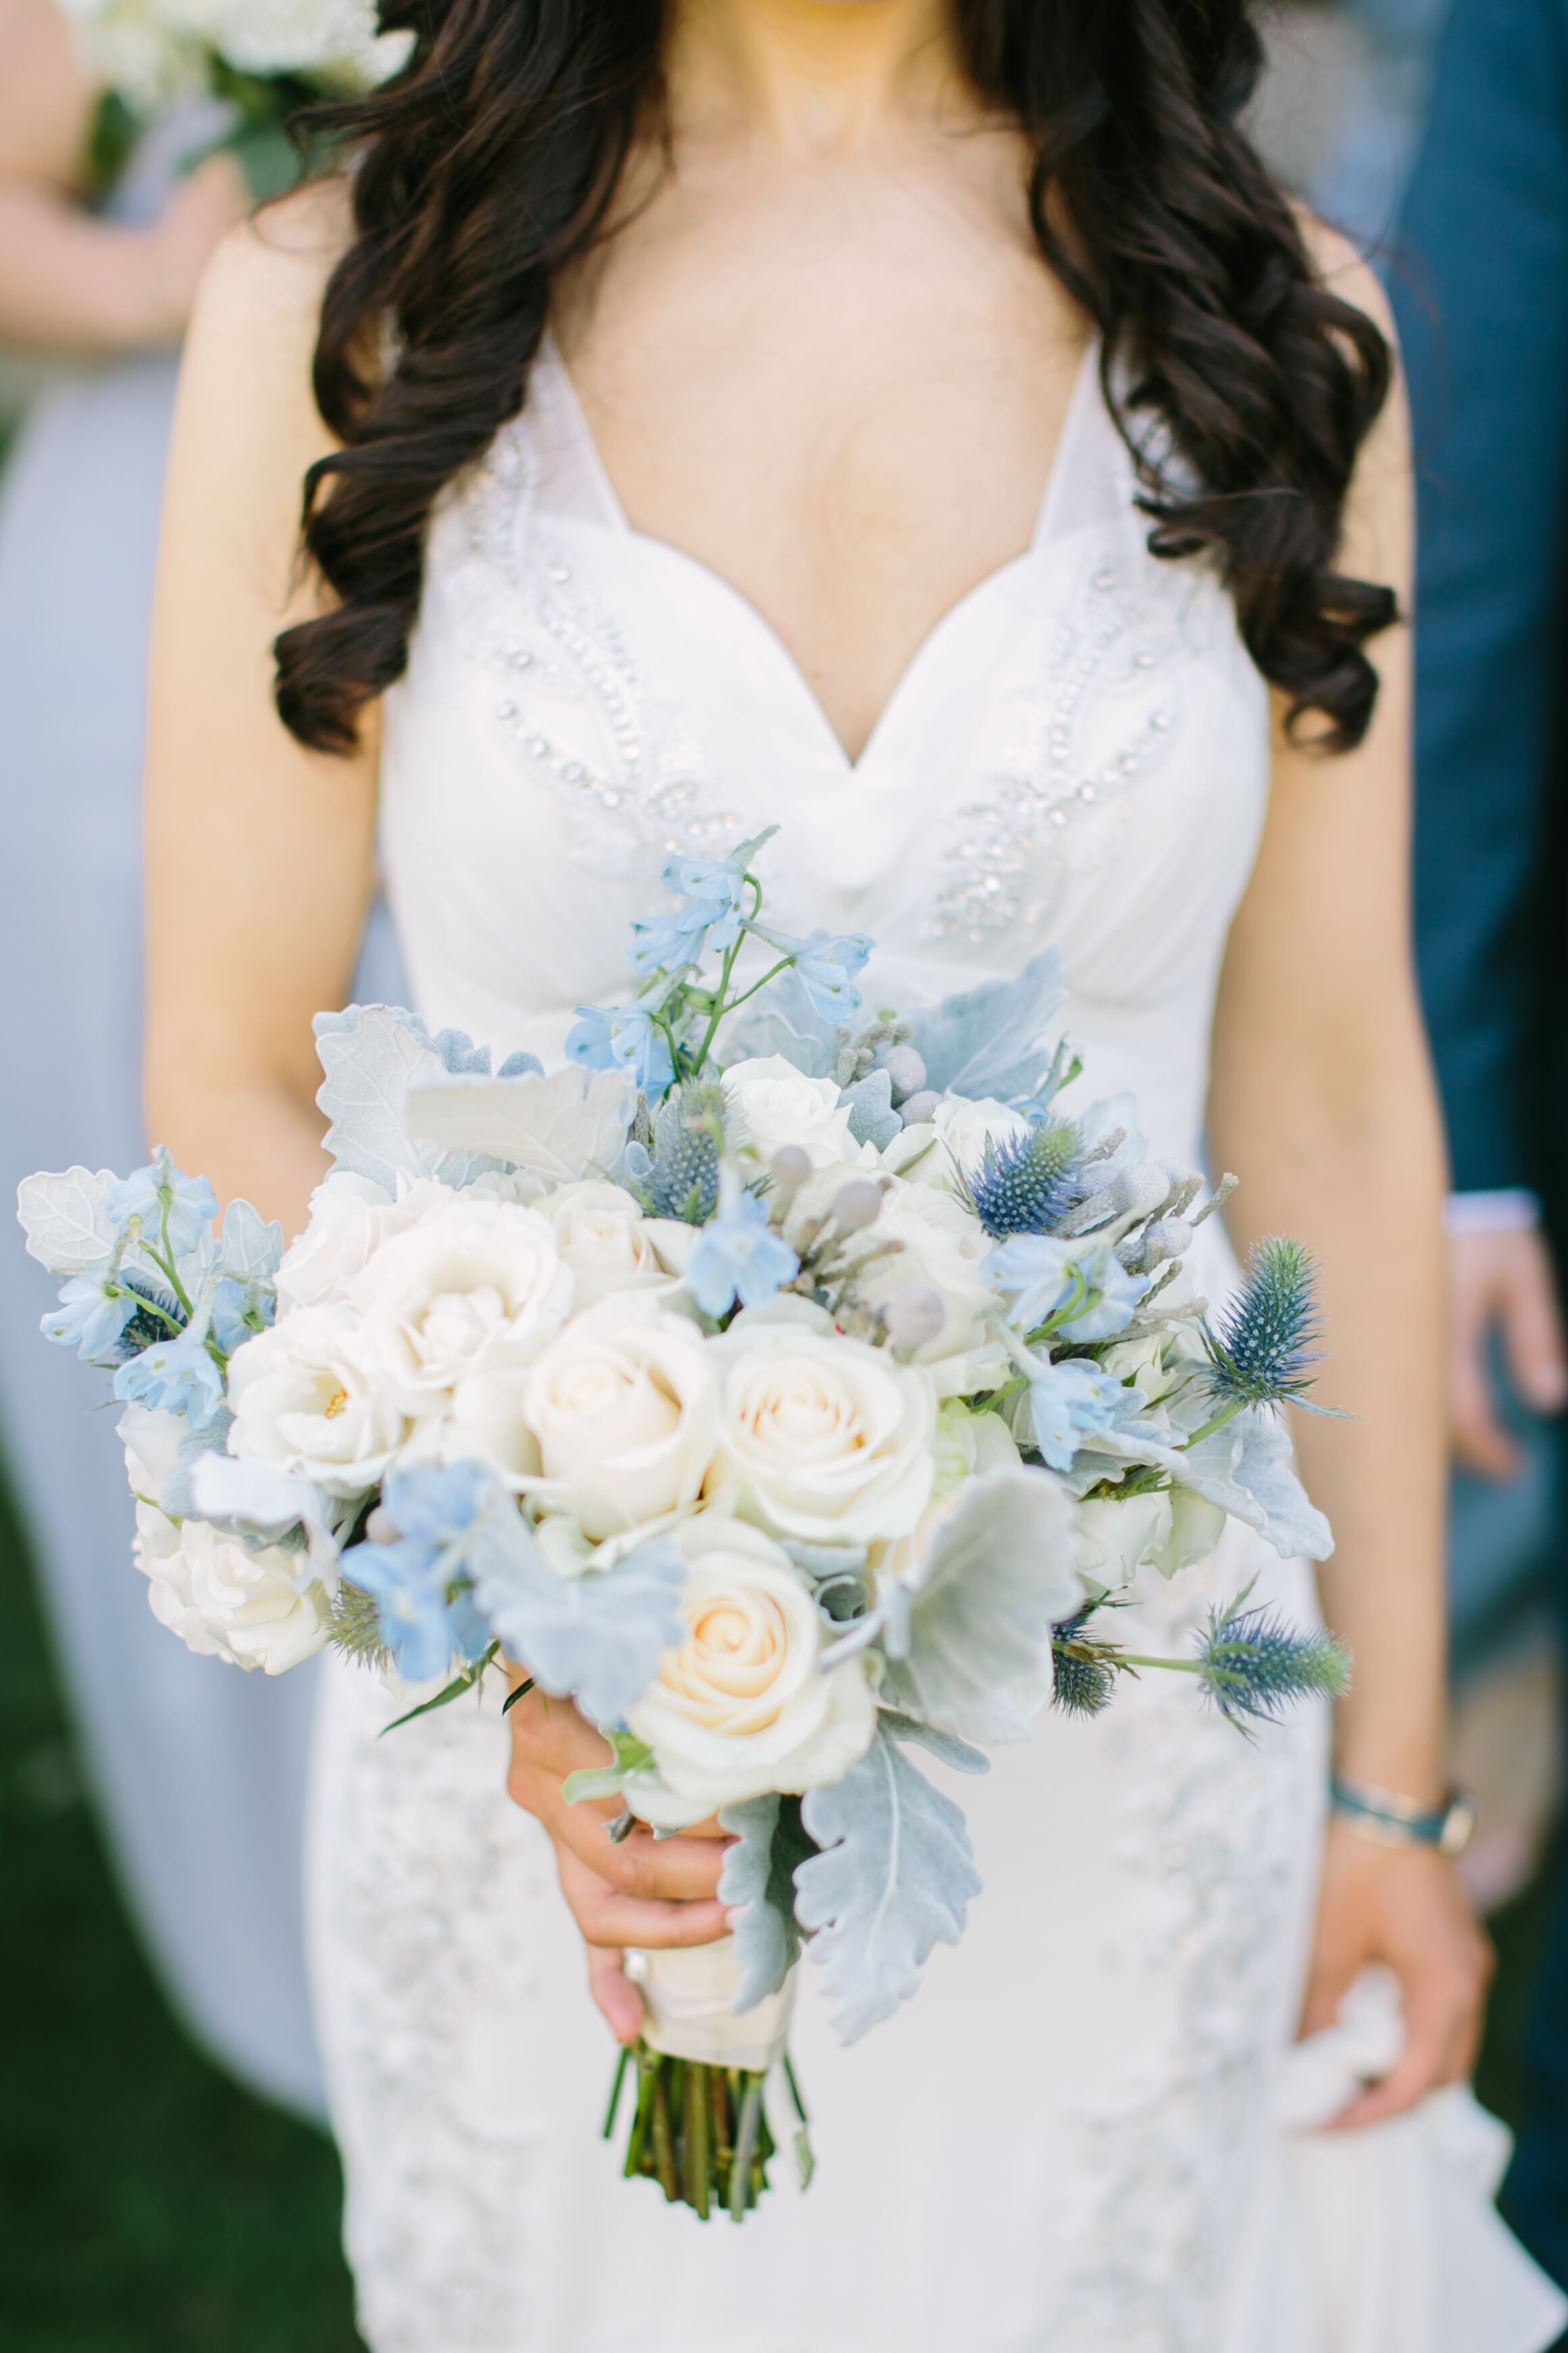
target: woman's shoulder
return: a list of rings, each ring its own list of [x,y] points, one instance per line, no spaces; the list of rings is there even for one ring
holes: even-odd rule
[[[347,179],[338,175],[313,181],[268,204],[232,231],[218,244],[204,277],[194,322],[197,329],[216,316],[226,332],[248,340],[275,336],[280,327],[292,326],[313,336],[328,280],[353,238],[351,193]]]
[[[1363,253],[1347,235],[1324,221],[1302,203],[1294,206],[1308,256],[1319,281],[1341,299],[1369,315],[1391,344],[1395,342],[1395,322],[1386,291]]]

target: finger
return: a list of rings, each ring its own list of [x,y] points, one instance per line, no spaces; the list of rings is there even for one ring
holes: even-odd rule
[[[1489,1372],[1484,1360],[1479,1332],[1468,1337],[1456,1331],[1450,1348],[1450,1416],[1453,1448],[1458,1460],[1468,1470],[1491,1479],[1505,1480],[1517,1474],[1521,1459],[1517,1443],[1497,1418]]]
[[[637,1989],[625,1976],[620,1951],[589,1947],[587,1952],[590,1988],[594,1999],[620,2044],[634,2044],[640,2034],[644,2018],[644,2004]]]
[[[681,1903],[715,1898],[728,1845],[706,1837],[674,1836],[659,1840],[641,1826],[618,1843],[607,1837],[606,1821],[616,1818],[620,1810],[613,1804],[568,1803],[554,1778],[514,1767],[508,1785],[512,1798],[538,1819],[557,1845],[570,1851],[595,1875],[620,1893],[647,1900]]]
[[[1303,2003],[1298,2039],[1302,2039],[1336,2024],[1342,2001],[1363,1964],[1365,1955],[1346,1953],[1342,1955],[1321,1949],[1316,1952]]]
[[[570,1701],[554,1700],[536,1687],[510,1707],[506,1716],[514,1752],[563,1780],[574,1771],[603,1768],[615,1761],[611,1746]]]
[[[1469,1999],[1446,1971],[1442,1978],[1426,1984],[1404,1986],[1407,2037],[1405,2050],[1388,2074],[1356,2099],[1331,2123],[1331,2129],[1350,2130],[1382,2122],[1408,2111],[1431,2091],[1454,2079],[1468,2015]]]
[[[563,1890],[585,1940],[592,1946],[609,1947],[638,1947],[662,1949],[691,1947],[715,1942],[728,1933],[727,1907],[716,1900],[683,1904],[650,1901],[625,1895],[606,1883],[569,1850],[557,1848],[557,1864]]]
[[[1568,1401],[1568,1365],[1565,1361],[1563,1331],[1544,1250],[1534,1253],[1528,1262],[1529,1273],[1510,1286],[1503,1309],[1503,1332],[1508,1365],[1521,1397],[1536,1412],[1556,1414]]]

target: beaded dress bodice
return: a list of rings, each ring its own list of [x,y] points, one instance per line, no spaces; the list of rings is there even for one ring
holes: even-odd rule
[[[625,997],[627,924],[658,902],[659,868],[674,848],[714,852],[776,823],[766,868],[771,918],[787,928],[867,931],[879,944],[866,984],[871,1001],[911,1004],[1016,967],[1047,942],[1063,947],[1072,997],[1068,1022],[1102,1094],[1131,1086],[1163,1151],[1195,1152],[1213,997],[1226,927],[1251,867],[1267,797],[1267,691],[1237,637],[1231,602],[1208,567],[1152,557],[1128,456],[1103,402],[1094,352],[1086,360],[1030,545],[953,606],[913,655],[859,758],[851,762],[789,651],[749,601],[700,563],[629,527],[605,475],[564,367],[550,344],[536,367],[526,410],[444,502],[431,531],[424,602],[405,677],[386,701],[382,838],[388,883],[420,1010],[505,1050],[522,1045],[557,1061],[576,1005]]]

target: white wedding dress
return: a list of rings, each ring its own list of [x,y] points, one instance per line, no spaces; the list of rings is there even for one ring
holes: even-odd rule
[[[1458,2092],[1381,2131],[1327,2141],[1290,2125],[1343,2101],[1367,2022],[1286,2062],[1303,1975],[1324,1801],[1326,1724],[1308,1711],[1250,1743],[1203,1707],[1188,1678],[1148,1676],[1092,1725],[1055,1717],[961,1787],[984,1884],[961,1949],[938,1948],[916,2000],[849,2052],[833,2042],[805,1962],[795,2049],[820,2163],[804,2198],[782,2153],[773,2193],[742,2229],[669,2209],[598,2137],[614,2058],[542,1831],[506,1799],[507,1737],[495,1699],[462,1704],[379,1738],[399,1705],[373,1678],[340,1665],[330,1673],[315,1771],[311,1905],[319,2021],[349,2179],[347,2237],[374,2353],[1541,2353],[1568,2312],[1489,2211],[1497,2129]],[[967,595],[923,643],[854,765],[776,634],[721,578],[626,524],[556,356],[536,369],[528,411],[442,506],[406,678],[388,699],[383,792],[384,867],[419,1008],[428,1021],[558,1061],[574,1005],[624,999],[628,923],[659,904],[658,870],[672,847],[716,852],[776,821],[764,868],[773,921],[873,934],[868,1002],[906,1004],[1016,969],[1045,942],[1061,944],[1072,991],[1067,1018],[1097,1097],[1135,1089],[1153,1154],[1198,1158],[1212,1005],[1227,926],[1256,854],[1269,776],[1268,696],[1209,571],[1151,559],[1126,459],[1087,364],[1030,549]],[[1235,1527],[1209,1568],[1142,1588],[1134,1648],[1181,1646],[1208,1603],[1247,1581],[1300,1622],[1316,1611],[1310,1576]],[[1203,1279],[1214,1293],[1232,1277],[1222,1236],[1205,1227]]]

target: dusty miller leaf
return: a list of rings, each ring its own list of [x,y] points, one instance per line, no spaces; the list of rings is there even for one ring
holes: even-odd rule
[[[952,1768],[975,1776],[990,1772],[989,1759],[975,1746],[915,1718],[891,1709],[882,1709],[879,1718],[882,1727],[893,1739],[917,1744]]]
[[[26,1235],[26,1250],[52,1273],[68,1277],[98,1269],[113,1255],[116,1236],[104,1205],[109,1187],[116,1181],[110,1170],[92,1172],[75,1165],[62,1173],[39,1172],[24,1178],[17,1189],[17,1215]]]
[[[850,1104],[849,1132],[855,1142],[862,1145],[868,1143],[880,1152],[902,1131],[902,1122],[892,1107],[892,1080],[888,1071],[878,1069],[872,1071],[841,1094],[840,1103]]]
[[[883,1641],[889,1659],[881,1695],[892,1707],[963,1740],[991,1741],[1024,1738],[1052,1691],[1051,1630],[1081,1605],[1071,1501],[1057,1482],[1039,1471],[1005,1465],[964,1482],[945,1513],[931,1524],[922,1560],[884,1595],[889,1617]]]
[[[224,1217],[219,1260],[225,1271],[243,1281],[268,1282],[276,1272],[283,1252],[283,1232],[279,1221],[265,1221],[250,1202],[241,1198],[231,1202]]]
[[[479,1608],[510,1655],[526,1662],[529,1672],[552,1696],[576,1698],[585,1715],[600,1725],[618,1724],[654,1678],[666,1649],[679,1645],[686,1631],[679,1598],[689,1567],[673,1541],[656,1537],[626,1555],[611,1568],[563,1577],[549,1562],[510,1496],[498,1496],[472,1524],[465,1556]]]
[[[731,1928],[742,1981],[732,2004],[733,2012],[740,2015],[781,1989],[801,1952],[803,1940],[795,1915],[795,1873],[799,1865],[818,1851],[802,1825],[799,1799],[774,1794],[742,1801],[721,1810],[720,1822],[739,1841],[727,1851],[719,1887],[720,1896],[732,1910]]]
[[[795,1871],[796,1919],[812,1936],[810,1957],[823,1968],[823,1985],[836,2030],[844,2042],[852,2043],[916,1991],[921,1968],[937,1941],[956,1944],[963,1935],[969,1901],[981,1891],[968,1834],[959,1808],[928,1783],[884,1727],[868,1752],[836,1786],[810,1790],[802,1800],[802,1822],[822,1851]]]
[[[619,1158],[636,1106],[635,1082],[627,1071],[593,1071],[574,1064],[547,1077],[440,1077],[426,1071],[409,1085],[406,1111],[412,1135],[425,1146],[483,1155],[562,1183],[595,1171],[607,1173]]]
[[[1327,1519],[1310,1502],[1295,1472],[1289,1432],[1271,1411],[1253,1408],[1176,1458],[1175,1475],[1198,1494],[1257,1530],[1282,1558],[1326,1559],[1333,1552],[1333,1537]]]
[[[1047,1034],[1067,997],[1060,952],[1051,947],[1032,957],[1014,978],[985,983],[974,990],[945,997],[935,1008],[910,1016],[914,1046],[924,1060],[929,1087],[971,1099],[994,1098],[1005,1102],[1036,1096],[1051,1068],[1057,1041]]]
[[[314,1025],[325,1077],[316,1101],[331,1123],[324,1143],[339,1167],[378,1182],[395,1197],[400,1176],[417,1181],[433,1172],[409,1134],[406,1118],[407,1090],[416,1078],[435,1078],[444,1071],[442,1058],[414,1017],[397,1008],[352,1006],[340,1015],[319,1015]]]

